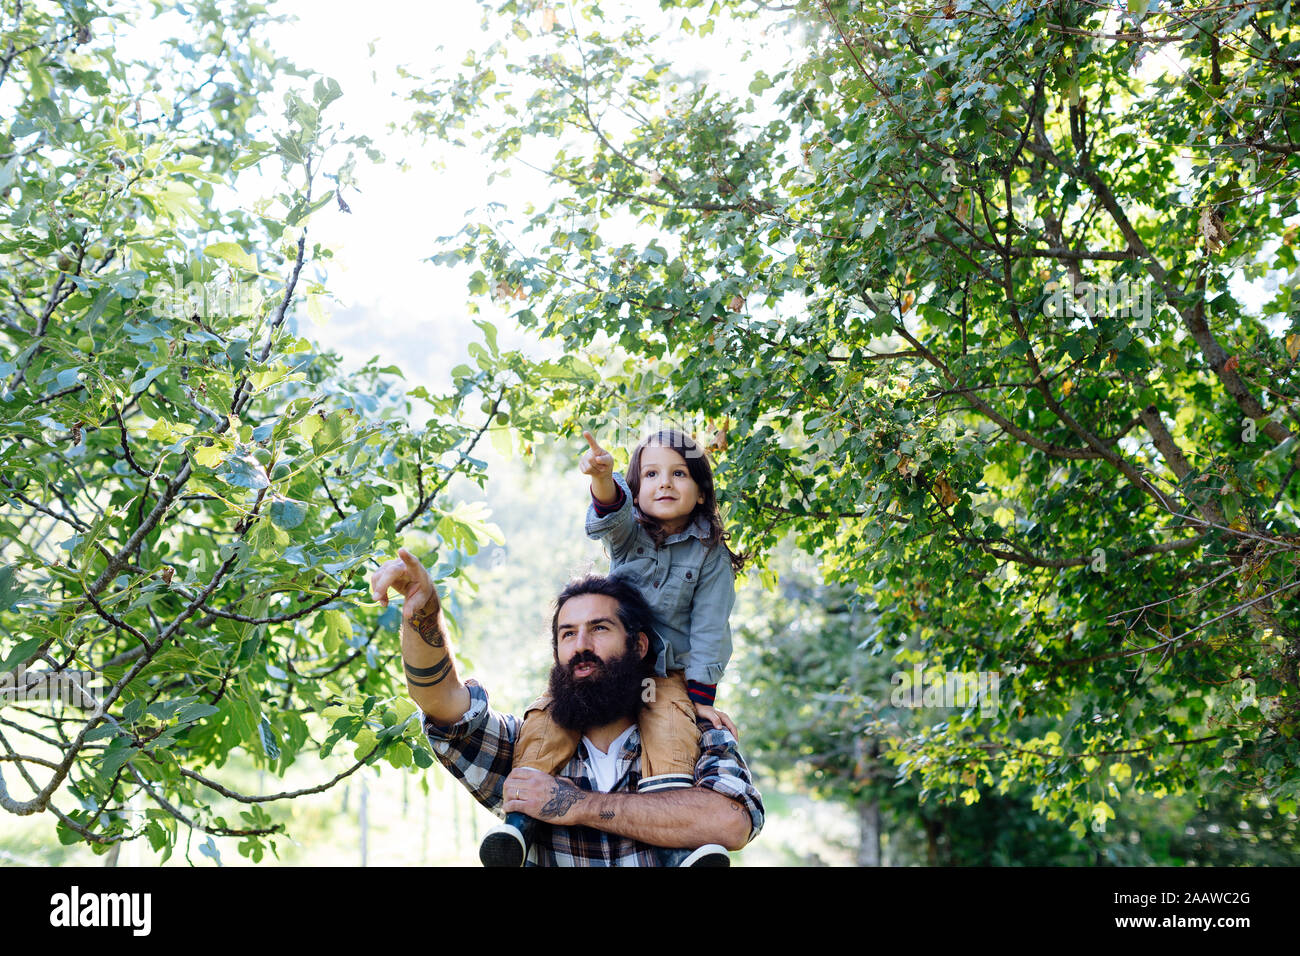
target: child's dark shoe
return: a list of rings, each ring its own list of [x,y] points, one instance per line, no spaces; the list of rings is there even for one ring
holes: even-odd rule
[[[533,819],[519,812],[508,813],[504,823],[491,828],[481,841],[479,854],[482,864],[486,867],[521,867],[526,859],[536,823]]]
[[[717,844],[706,844],[696,849],[677,865],[684,867],[730,867],[730,858],[725,848]]]
[[[662,867],[730,867],[730,858],[724,847],[716,844],[706,844],[694,850],[679,848],[658,848],[656,853],[658,865]]]

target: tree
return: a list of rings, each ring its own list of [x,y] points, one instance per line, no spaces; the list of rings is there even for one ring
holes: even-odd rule
[[[330,204],[344,211],[358,156],[381,160],[366,136],[339,137],[322,116],[341,89],[273,55],[260,39],[271,16],[263,5],[204,1],[171,11],[186,18],[155,60],[122,59],[112,34],[175,5],[77,2],[58,6],[6,3],[0,78],[6,116],[0,130],[0,406],[0,675],[0,807],[13,814],[50,813],[63,843],[83,841],[99,852],[141,837],[165,857],[199,833],[203,853],[220,856],[214,837],[238,837],[240,853],[258,861],[286,826],[276,804],[330,788],[366,764],[427,768],[433,761],[397,675],[397,616],[369,604],[367,577],[374,556],[418,539],[454,592],[468,560],[494,533],[479,510],[450,501],[445,488],[456,475],[485,480],[475,446],[509,422],[523,439],[549,426],[548,385],[523,385],[531,369],[517,353],[499,351],[489,323],[447,396],[401,385],[399,370],[371,363],[353,375],[295,331],[297,315],[318,311],[327,288],[316,278],[331,254],[308,239],[311,217]],[[221,782],[219,769],[237,756],[278,777],[306,755],[347,746],[352,760],[317,786],[274,793],[241,793]],[[244,210],[229,191],[241,169],[279,167],[277,195]],[[297,77],[280,121],[263,113],[274,81]]]
[[[414,123],[433,137],[481,144],[500,176],[527,163],[548,175],[554,192],[535,208],[484,210],[442,254],[478,265],[473,284],[525,295],[517,320],[577,351],[622,350],[593,380],[580,416],[625,403],[711,420],[726,499],[744,544],[762,554],[788,531],[879,618],[881,648],[916,647],[935,668],[1001,673],[1003,706],[996,716],[953,719],[899,742],[899,773],[948,798],[1030,782],[1035,807],[1082,833],[1105,826],[1125,793],[1205,792],[1232,787],[1295,814],[1297,786],[1297,490],[1296,174],[1300,135],[1294,74],[1300,31],[1282,2],[1130,4],[1127,13],[1075,0],[873,4],[811,0],[786,5],[662,0],[681,34],[769,35],[783,23],[808,37],[779,71],[755,70],[745,97],[673,72],[654,27],[596,6],[510,2],[484,21],[492,41],[418,95]]]
[[[746,736],[755,742],[752,759],[776,770],[792,771],[814,795],[846,803],[860,822],[859,865],[1081,865],[1099,860],[1108,835],[1088,833],[1078,839],[1060,822],[1046,820],[1031,808],[1031,789],[1023,783],[979,798],[945,803],[925,797],[917,780],[897,781],[889,754],[906,738],[961,714],[962,707],[923,707],[920,693],[913,699],[905,683],[913,674],[887,655],[862,653],[878,623],[875,616],[864,612],[845,587],[821,584],[815,571],[790,560],[783,547],[772,557],[781,579],[775,591],[758,592],[741,625],[749,652],[741,666],[750,690],[742,715]]]
[[[897,781],[889,755],[903,740],[960,715],[965,706],[982,706],[983,700],[942,699],[929,703],[910,687],[920,655],[910,664],[860,650],[878,647],[870,639],[878,621],[855,606],[846,587],[822,585],[807,556],[792,555],[786,541],[772,554],[769,566],[779,573],[779,584],[771,590],[748,589],[736,620],[746,650],[736,669],[749,692],[738,700],[736,716],[745,733],[747,758],[780,779],[794,778],[815,796],[845,804],[860,821],[859,865],[1051,865],[1292,864],[1296,858],[1294,829],[1286,815],[1252,802],[1245,806],[1231,793],[1208,793],[1199,809],[1196,795],[1134,798],[1116,804],[1116,818],[1102,830],[1072,834],[1064,822],[1044,819],[1034,808],[1032,784],[1012,778],[996,792],[964,791],[960,800],[944,801],[924,796],[916,779]],[[923,672],[923,684],[932,688],[949,676],[931,669]],[[1039,719],[1026,728],[1035,735],[1050,732],[1051,721]]]

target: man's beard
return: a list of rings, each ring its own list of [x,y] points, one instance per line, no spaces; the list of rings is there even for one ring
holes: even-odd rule
[[[634,650],[604,662],[592,651],[579,651],[567,664],[555,663],[550,674],[549,690],[552,700],[550,715],[557,724],[566,729],[582,732],[624,718],[635,720],[642,705],[641,694],[646,668]],[[586,678],[576,679],[571,670],[581,663],[595,664],[597,669]]]

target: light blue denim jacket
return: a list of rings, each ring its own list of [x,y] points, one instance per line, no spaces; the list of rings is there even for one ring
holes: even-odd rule
[[[627,580],[640,590],[654,613],[661,646],[656,670],[662,677],[670,670],[685,670],[685,680],[713,685],[720,681],[732,651],[729,617],[735,600],[734,575],[727,550],[721,543],[710,549],[705,545],[709,532],[707,521],[698,517],[682,531],[667,537],[663,547],[657,547],[648,532],[637,523],[634,500],[623,476],[615,473],[613,477],[625,500],[619,509],[600,518],[592,504],[587,513],[586,530],[589,537],[604,541],[611,558],[610,574]]]

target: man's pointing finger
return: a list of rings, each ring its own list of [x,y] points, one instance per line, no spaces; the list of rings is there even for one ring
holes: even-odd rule
[[[390,564],[385,564],[375,574],[372,579],[372,593],[383,607],[388,607],[388,592],[393,580],[393,571]]]

